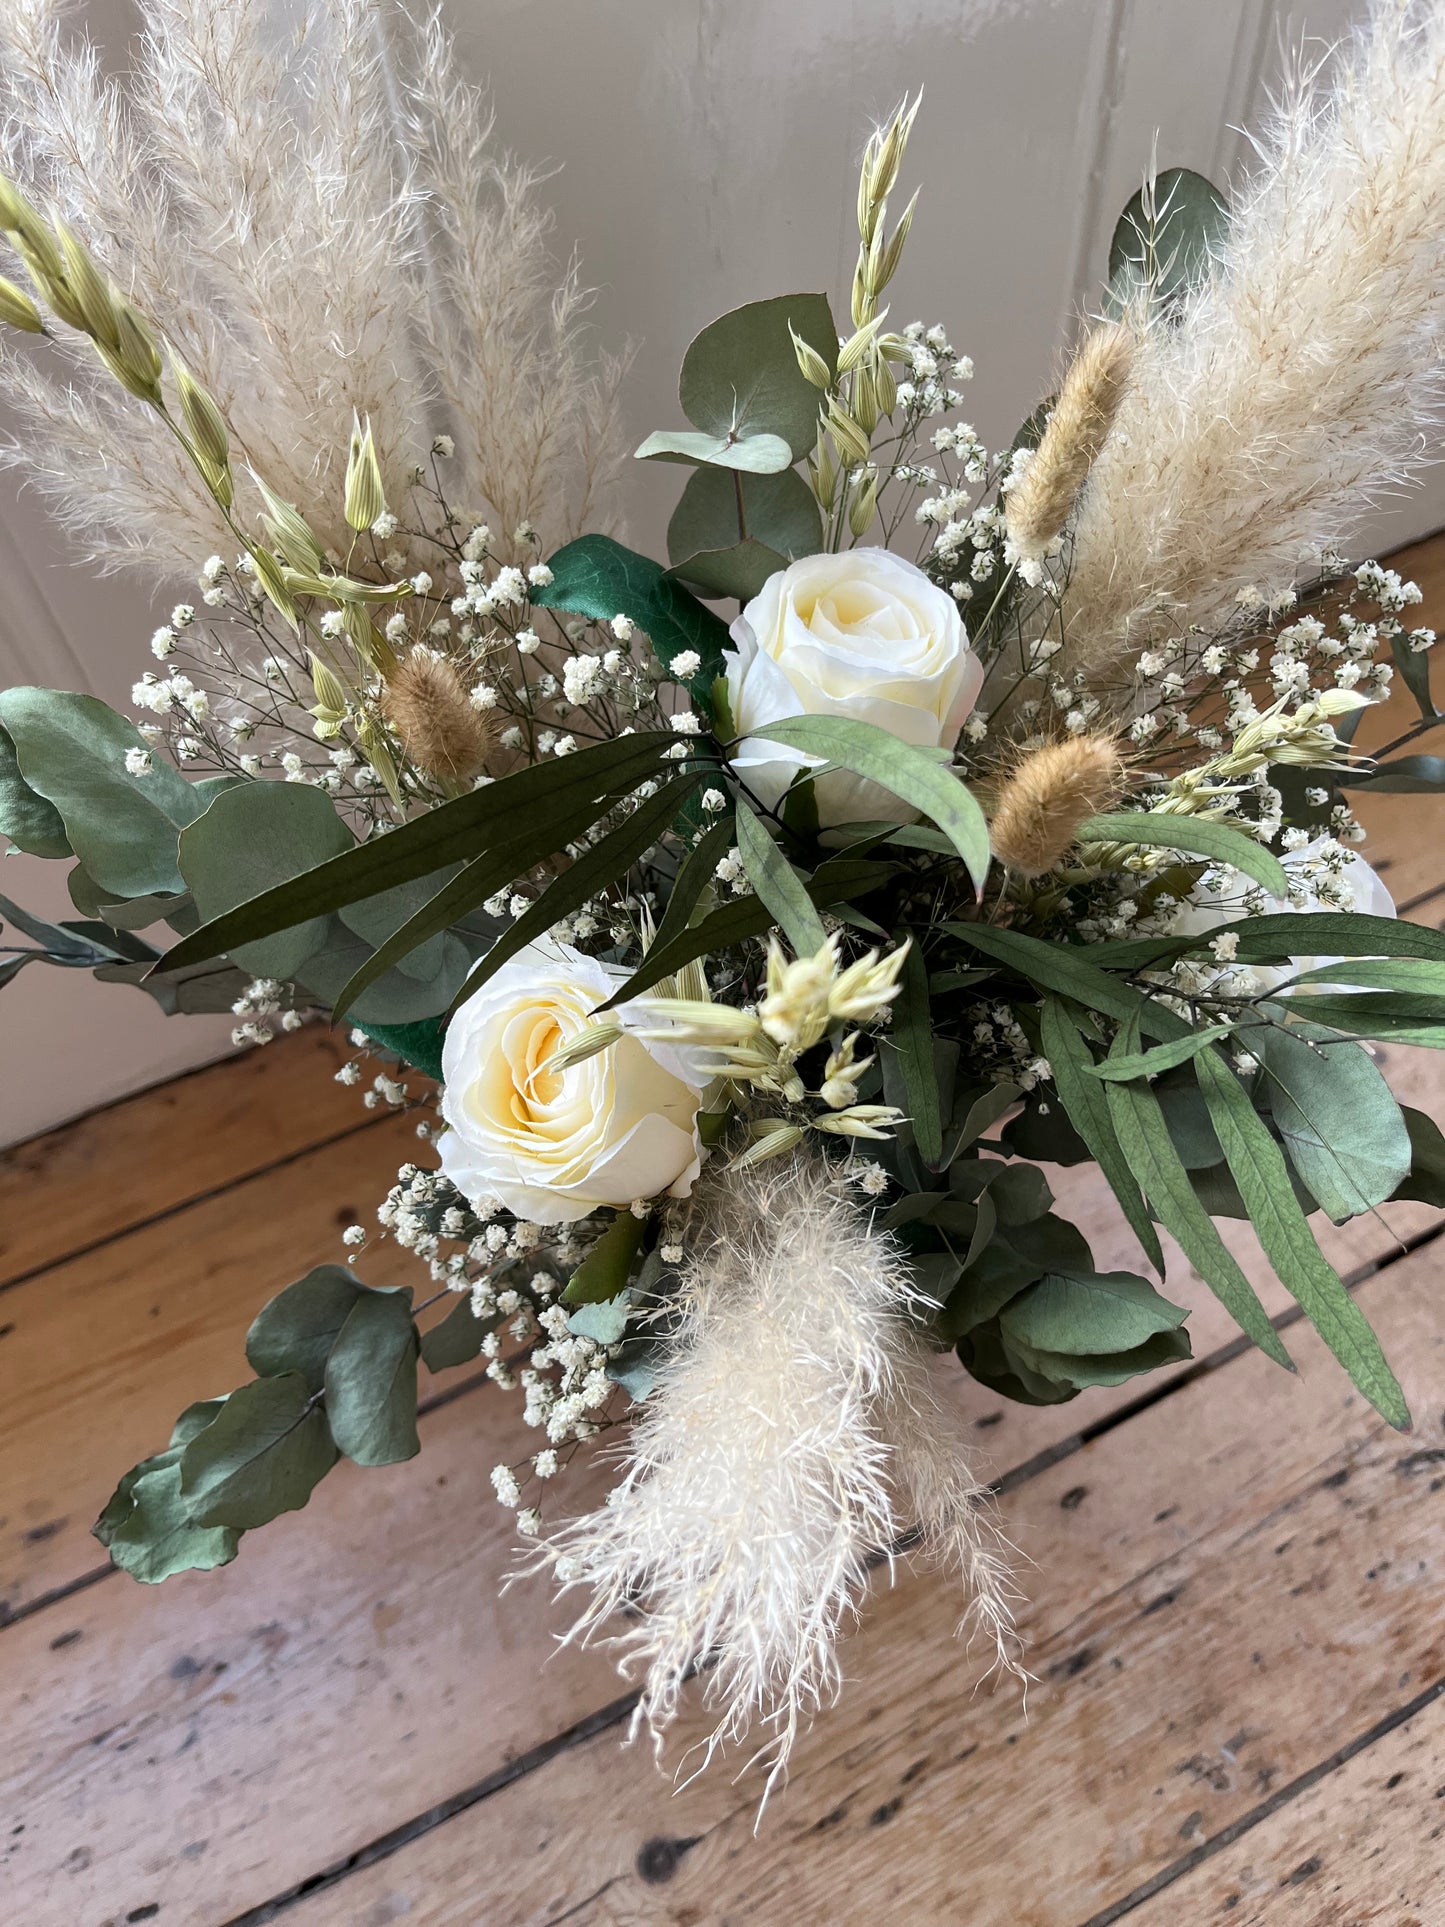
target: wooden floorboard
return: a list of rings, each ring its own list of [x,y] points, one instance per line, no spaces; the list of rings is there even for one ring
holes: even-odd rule
[[[1408,1204],[1323,1236],[1383,1336],[1417,1406],[1417,1432],[1399,1439],[1366,1413],[1265,1271],[1247,1228],[1227,1230],[1302,1366],[1293,1381],[1250,1350],[1185,1265],[1171,1261],[1166,1290],[1194,1308],[1195,1365],[1041,1412],[1003,1404],[954,1370],[947,1379],[1002,1487],[1005,1524],[1026,1552],[1031,1693],[977,1691],[979,1668],[951,1638],[960,1603],[940,1581],[909,1573],[876,1594],[848,1651],[849,1691],[801,1745],[792,1784],[753,1836],[757,1781],[718,1774],[675,1796],[643,1745],[622,1749],[629,1701],[605,1654],[555,1649],[563,1618],[533,1581],[497,1590],[515,1555],[487,1473],[528,1448],[516,1401],[462,1373],[429,1383],[420,1461],[378,1472],[340,1466],[307,1509],[246,1540],[234,1566],[146,1590],[105,1568],[87,1529],[120,1469],[161,1442],[181,1405],[238,1381],[245,1328],[262,1300],[314,1261],[341,1256],[340,1229],[372,1214],[401,1160],[418,1154],[411,1119],[379,1118],[331,1078],[349,1047],[322,1027],[79,1120],[0,1159],[0,1618],[4,1927],[212,1927],[544,1924],[934,1922],[982,1927],[1167,1927],[1263,1921],[1269,1927],[1439,1927],[1444,1923],[1445,1323],[1440,1317],[1441,1213]],[[1380,796],[1362,804],[1374,858],[1404,910],[1445,922],[1445,847],[1420,798]],[[1139,1253],[1098,1180],[1076,1170],[1052,1175],[1103,1265],[1138,1268]],[[1385,1066],[1400,1095],[1445,1119],[1445,1065],[1431,1054],[1390,1051]],[[1445,610],[1445,540],[1397,559]],[[415,1262],[383,1245],[360,1264],[370,1281],[429,1287]],[[582,1506],[608,1476],[599,1466],[572,1472],[561,1498]],[[1410,713],[1396,702],[1366,719],[1372,743]],[[704,1730],[690,1704],[681,1743]]]

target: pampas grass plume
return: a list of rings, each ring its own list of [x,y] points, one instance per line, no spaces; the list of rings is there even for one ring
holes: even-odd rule
[[[1013,1664],[1008,1585],[961,1423],[946,1423],[912,1314],[923,1308],[899,1247],[847,1198],[825,1160],[805,1153],[764,1166],[711,1172],[694,1197],[680,1297],[681,1325],[631,1429],[624,1472],[602,1508],[562,1525],[537,1555],[564,1586],[585,1588],[589,1599],[569,1637],[586,1641],[629,1608],[613,1638],[624,1674],[643,1674],[633,1730],[644,1723],[660,1741],[694,1667],[717,1724],[702,1746],[703,1760],[760,1726],[770,1789],[782,1775],[799,1728],[840,1689],[839,1636],[856,1616],[871,1567],[915,1531],[927,1553],[964,1575],[974,1593],[973,1616],[996,1636],[1004,1663]]]
[[[1056,543],[1108,435],[1126,390],[1134,347],[1129,330],[1115,323],[1094,328],[1083,342],[1065,374],[1055,406],[1035,453],[1006,497],[1006,530],[1013,553],[1022,560],[1040,562]]]
[[[995,856],[1020,877],[1033,878],[1052,870],[1073,842],[1080,826],[1091,816],[1103,813],[1118,799],[1125,769],[1118,747],[1109,736],[1086,733],[1027,751],[1002,783],[990,825],[990,836]]]
[[[409,760],[451,789],[463,786],[482,769],[495,744],[495,729],[488,714],[474,706],[454,664],[439,653],[419,644],[404,656],[387,680],[383,706],[387,720],[400,741]]]

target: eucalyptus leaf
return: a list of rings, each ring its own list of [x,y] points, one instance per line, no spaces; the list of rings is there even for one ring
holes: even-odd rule
[[[937,1169],[942,1162],[943,1132],[939,1086],[934,1059],[934,1029],[928,991],[927,968],[919,941],[914,934],[901,929],[894,933],[896,945],[908,942],[890,1036],[891,1045],[898,1053],[915,1148],[926,1165]]]
[[[324,1264],[314,1268],[267,1303],[254,1319],[246,1338],[246,1357],[257,1377],[278,1377],[290,1372],[299,1373],[311,1394],[323,1389],[327,1358],[349,1314],[368,1289],[348,1268],[334,1264]]]
[[[1173,307],[1208,271],[1211,260],[1227,230],[1229,217],[1226,199],[1205,176],[1186,168],[1170,168],[1155,176],[1147,191],[1143,188],[1131,197],[1113,231],[1108,260],[1109,288],[1106,311],[1120,314],[1141,294],[1160,307]],[[1145,203],[1150,198],[1154,206],[1152,219]]]
[[[787,558],[758,540],[750,537],[728,547],[692,552],[679,564],[668,571],[669,576],[684,581],[700,594],[710,597],[731,597],[746,603],[757,595],[768,580],[787,566]]]
[[[563,1294],[563,1302],[570,1306],[598,1303],[616,1298],[624,1289],[642,1239],[644,1224],[629,1211],[619,1211],[574,1272]]]
[[[1381,764],[1335,772],[1334,780],[1338,788],[1386,793],[1433,793],[1445,789],[1445,758],[1427,754],[1412,754],[1398,757]]]
[[[1277,1362],[1291,1368],[1289,1356],[1249,1282],[1196,1197],[1187,1172],[1173,1146],[1157,1097],[1150,1085],[1136,1082],[1105,1085],[1109,1112],[1117,1140],[1133,1174],[1160,1219],[1248,1337]],[[1134,1018],[1120,1028],[1114,1047],[1121,1057],[1138,1048],[1138,1023]]]
[[[1397,1199],[1410,1199],[1424,1202],[1445,1209],[1445,1138],[1436,1122],[1426,1114],[1407,1106],[1401,1106],[1411,1143],[1411,1168],[1407,1177],[1392,1195]]]
[[[652,432],[635,451],[635,458],[703,465],[769,476],[788,469],[795,458],[787,441],[776,435],[767,433],[738,434],[737,433]]]
[[[1381,1071],[1362,1047],[1350,1039],[1331,1040],[1312,1025],[1285,1028],[1274,1026],[1259,1030],[1255,1051],[1266,1071],[1266,1099],[1290,1159],[1311,1194],[1336,1224],[1375,1206],[1391,1196],[1411,1170],[1411,1147],[1406,1123]]]
[[[693,426],[715,437],[777,436],[788,444],[790,462],[800,460],[816,445],[821,394],[801,372],[789,330],[796,332],[825,361],[831,375],[836,368],[838,336],[826,296],[817,293],[788,295],[746,304],[720,317],[697,334],[684,356],[679,381],[679,398],[683,412]]]
[[[1090,1073],[1094,1067],[1094,1058],[1080,1022],[1070,1006],[1056,995],[1044,998],[1041,1016],[1041,1041],[1052,1070],[1060,1103],[1103,1173],[1143,1251],[1162,1278],[1165,1264],[1158,1237],[1139,1185],[1120,1146],[1109,1111],[1107,1097]]]
[[[6,729],[0,726],[0,835],[8,836],[16,849],[41,858],[62,858],[73,854],[61,816],[52,803],[29,785],[21,774],[13,740]]]
[[[191,1518],[199,1525],[227,1526],[241,1531],[261,1525],[284,1512],[301,1508],[338,1457],[324,1417],[299,1373],[259,1378],[233,1392],[214,1421],[185,1447],[180,1461],[181,1489]]]
[[[1023,1344],[1010,1332],[1006,1333],[1006,1344],[1011,1356],[1044,1379],[1077,1392],[1088,1388],[1118,1386],[1144,1373],[1189,1360],[1193,1355],[1188,1333],[1183,1328],[1158,1331],[1135,1347],[1098,1355],[1051,1352]]]
[[[433,1373],[472,1362],[480,1356],[483,1340],[500,1323],[500,1313],[480,1320],[473,1310],[469,1293],[463,1293],[445,1318],[422,1334],[420,1340],[421,1362]]]
[[[419,1341],[411,1311],[410,1289],[365,1289],[353,1304],[326,1358],[324,1379],[326,1420],[337,1447],[354,1462],[368,1467],[390,1464],[414,1457],[421,1447],[416,1424]]]
[[[180,836],[180,869],[203,921],[210,922],[267,891],[353,849],[356,840],[325,792],[311,785],[255,781],[223,792]],[[329,934],[329,919],[319,915],[255,943],[236,945],[228,953],[243,969],[284,980],[296,976],[305,960],[321,948]]]
[[[668,525],[667,550],[673,573],[690,581],[688,559],[711,552],[728,551],[747,540],[788,561],[817,553],[822,545],[822,523],[816,499],[804,479],[791,467],[774,476],[745,475],[740,477],[701,467],[688,480]]]
[[[466,976],[472,953],[459,939],[449,934],[443,939],[442,966],[434,980],[424,984],[396,967],[376,972],[374,951],[334,918],[325,945],[305,960],[298,973],[299,981],[338,1017],[344,1013],[360,1025],[404,1026],[440,1015],[448,1008]],[[368,982],[359,997],[350,988],[364,972]]]
[[[434,873],[457,860],[476,860],[489,848],[517,843],[517,826],[544,812],[549,823],[565,813],[578,798],[596,798],[641,783],[660,763],[663,752],[678,740],[670,731],[652,731],[591,746],[568,757],[531,766],[419,816],[269,890],[200,927],[167,954],[167,967],[174,968],[231,952],[239,943],[247,943]]]
[[[627,1327],[632,1294],[626,1289],[610,1299],[583,1303],[570,1312],[568,1319],[569,1328],[575,1333],[603,1346],[611,1346],[621,1342]]]
[[[113,1564],[142,1583],[155,1584],[183,1570],[214,1570],[235,1558],[241,1533],[232,1528],[196,1524],[191,1516],[189,1502],[181,1490],[180,1452],[169,1452],[139,1464],[125,1479],[93,1530],[109,1552]]]
[[[807,893],[805,884],[748,803],[740,796],[736,799],[735,828],[741,862],[755,893],[787,937],[798,957],[814,956],[827,940],[824,926]]]
[[[510,959],[527,945],[545,936],[556,924],[601,891],[618,883],[674,820],[687,797],[698,787],[700,778],[693,774],[666,785],[562,872],[527,911],[510,926],[468,975],[455,1000],[474,994]],[[343,1008],[352,991],[350,985],[343,997]]]
[[[1171,1304],[1143,1278],[1126,1271],[1072,1275],[1047,1274],[1012,1301],[1002,1314],[1002,1326],[1011,1338],[1034,1348],[1057,1353],[1093,1355],[1127,1351],[1162,1331],[1178,1329],[1188,1316],[1187,1308]]]
[[[167,761],[152,754],[136,727],[95,697],[48,689],[20,687],[0,692],[0,723],[9,734],[20,773],[29,789],[48,801],[62,819],[67,843],[99,885],[127,897],[184,889],[176,860],[178,832],[202,813],[206,801]],[[145,751],[151,761],[145,774],[133,775],[125,768],[128,751]]]

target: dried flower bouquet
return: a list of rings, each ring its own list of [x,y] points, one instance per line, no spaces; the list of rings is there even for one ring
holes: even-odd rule
[[[246,1344],[252,1380],[184,1411],[167,1446],[125,1474],[95,1529],[117,1563],[145,1581],[234,1558],[242,1533],[303,1504],[341,1455],[369,1467],[415,1454],[417,1369],[474,1365],[521,1394],[517,1460],[492,1475],[535,1566],[579,1599],[575,1636],[612,1635],[641,1687],[637,1719],[663,1730],[693,1669],[717,1714],[713,1746],[747,1738],[778,1775],[800,1725],[839,1690],[839,1639],[879,1558],[927,1553],[962,1580],[968,1617],[1016,1665],[1008,1568],[943,1361],[1010,1398],[1055,1403],[1188,1358],[1187,1313],[1141,1271],[1102,1273],[1039,1166],[1096,1163],[1161,1282],[1165,1228],[1254,1341],[1287,1366],[1287,1351],[1215,1221],[1248,1217],[1271,1264],[1360,1390],[1392,1425],[1409,1423],[1397,1379],[1311,1230],[1404,1197],[1445,1204],[1445,1141],[1433,1120],[1396,1103],[1367,1043],[1445,1044],[1445,937],[1402,922],[1363,855],[1349,793],[1441,787],[1439,761],[1400,751],[1438,725],[1413,585],[1334,546],[1364,501],[1415,474],[1437,437],[1445,327],[1445,4],[1378,5],[1332,80],[1301,76],[1230,199],[1184,169],[1149,178],[1116,229],[1107,283],[1056,389],[1000,454],[958,416],[972,369],[940,326],[894,326],[888,303],[914,213],[890,216],[917,106],[904,105],[866,145],[846,330],[821,292],[750,303],[702,329],[681,367],[681,415],[636,452],[687,469],[662,564],[603,531],[615,475],[617,366],[586,359],[573,280],[551,291],[534,180],[497,153],[439,26],[403,27],[369,0],[327,0],[280,55],[242,0],[145,0],[146,33],[127,87],[63,39],[51,0],[3,0],[0,23],[11,146],[0,216],[21,279],[0,280],[0,387],[22,428],[7,452],[98,557],[201,575],[155,636],[129,721],[92,697],[33,687],[0,693],[0,827],[21,851],[65,861],[78,918],[53,926],[7,903],[6,980],[36,961],[135,982],[171,1010],[234,1009],[237,1042],[263,1043],[318,1011],[351,1026],[367,1104],[416,1107],[423,1146],[377,1214],[431,1275],[422,1303],[322,1263],[259,1309]],[[599,1437],[618,1471],[606,1505],[573,1517],[552,1481]],[[1374,760],[1351,748],[1355,725],[1400,675],[1421,717]]]

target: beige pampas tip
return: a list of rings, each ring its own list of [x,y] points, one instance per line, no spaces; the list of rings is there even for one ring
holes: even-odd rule
[[[384,715],[412,762],[445,785],[461,785],[480,772],[494,745],[495,732],[488,714],[473,705],[455,665],[443,655],[419,645],[403,658],[387,681],[383,702]]]
[[[1127,386],[1134,345],[1129,331],[1116,323],[1096,327],[1083,341],[1063,380],[1056,405],[1030,462],[1006,498],[1007,539],[1019,560],[1040,562],[1058,539],[1111,428]]]
[[[1089,733],[1034,749],[1023,756],[1002,784],[990,825],[990,837],[996,858],[1022,878],[1033,878],[1052,870],[1072,844],[1081,825],[1090,817],[1106,811],[1118,799],[1125,769],[1116,743],[1106,736]]]

